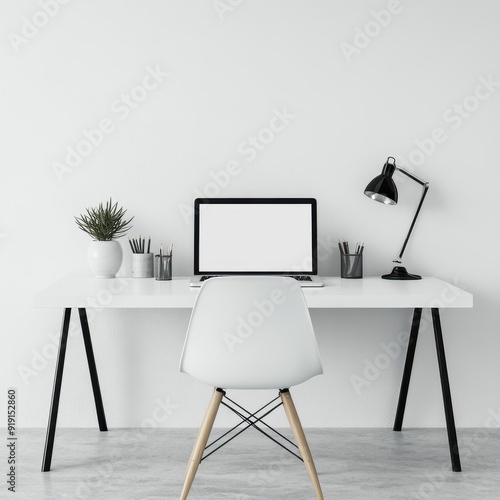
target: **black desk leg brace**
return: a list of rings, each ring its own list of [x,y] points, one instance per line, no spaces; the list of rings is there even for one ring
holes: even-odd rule
[[[50,471],[57,420],[65,357],[71,313],[71,308],[65,308],[63,315],[63,320],[61,330],[61,337],[54,380],[53,390],[48,423],[45,446],[42,464],[42,472]],[[82,330],[92,385],[100,430],[107,431],[107,427],[102,400],[90,334],[86,312],[85,308],[80,308],[79,311]]]
[[[438,308],[432,308],[432,316],[436,346],[445,413],[448,437],[452,466],[452,470],[459,473],[461,469],[456,429],[454,419],[449,381],[439,312]],[[398,403],[393,431],[401,431],[407,397],[414,357],[421,317],[422,312],[422,308],[415,308],[410,336]]]
[[[63,320],[61,330],[61,336],[53,387],[52,398],[50,409],[45,446],[42,464],[42,472],[50,470],[54,441],[56,426],[61,386],[68,335],[71,312],[71,308],[65,308],[63,315]]]
[[[422,312],[422,308],[415,308],[414,313],[409,340],[408,344],[407,353],[403,374],[395,420],[393,428],[394,431],[401,431],[405,408],[406,404],[409,385],[414,358]]]
[[[86,352],[89,369],[93,391],[96,409],[100,431],[108,431],[104,410],[100,388],[97,371],[93,350],[87,316],[85,308],[79,308],[79,312],[82,331]]]
[[[437,353],[440,375],[445,413],[449,445],[453,471],[457,472],[461,472],[461,467],[458,444],[451,395],[445,353],[440,319],[439,308],[432,308],[432,315]]]

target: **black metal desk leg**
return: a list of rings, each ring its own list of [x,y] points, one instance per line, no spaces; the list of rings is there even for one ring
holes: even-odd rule
[[[71,313],[71,308],[66,308],[63,314],[63,318],[61,330],[61,337],[55,373],[51,404],[50,409],[42,466],[42,472],[50,470],[56,427],[63,372],[66,349]]]
[[[456,430],[453,411],[451,395],[447,367],[440,319],[439,308],[432,308],[432,315],[437,353],[444,405],[447,429],[448,437],[452,466],[452,470],[456,472],[461,472],[461,467]]]
[[[82,331],[85,347],[89,369],[93,391],[96,409],[100,431],[108,431],[105,415],[102,399],[96,366],[91,339],[87,316],[85,308],[79,308],[79,313]]]
[[[418,337],[420,323],[422,312],[422,308],[415,308],[408,345],[406,359],[403,374],[398,403],[395,420],[393,428],[394,431],[401,431],[410,381],[416,346]]]

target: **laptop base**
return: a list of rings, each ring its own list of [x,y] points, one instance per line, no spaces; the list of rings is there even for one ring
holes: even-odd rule
[[[324,282],[319,276],[313,275],[282,275],[285,277],[289,277],[297,280],[301,287],[324,287]],[[204,282],[211,278],[215,277],[219,277],[230,276],[228,275],[213,275],[207,274],[205,275],[199,275],[193,276],[190,282],[190,287],[201,287]],[[237,275],[240,276],[246,276],[244,275]]]

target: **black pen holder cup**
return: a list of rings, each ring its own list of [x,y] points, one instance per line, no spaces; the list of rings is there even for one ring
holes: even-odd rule
[[[363,278],[363,254],[341,254],[341,278],[354,279],[359,279]]]
[[[155,280],[172,280],[172,256],[165,256],[155,255]]]
[[[132,253],[132,277],[137,278],[152,278],[154,274],[153,265],[153,253]]]

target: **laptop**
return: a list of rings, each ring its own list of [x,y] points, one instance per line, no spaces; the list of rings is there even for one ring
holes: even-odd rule
[[[194,275],[190,282],[190,286],[200,286],[207,280],[215,276],[225,276],[276,275],[293,277],[304,287],[318,287],[325,286],[323,280],[317,276],[317,209],[316,200],[312,198],[197,198],[194,204]]]

